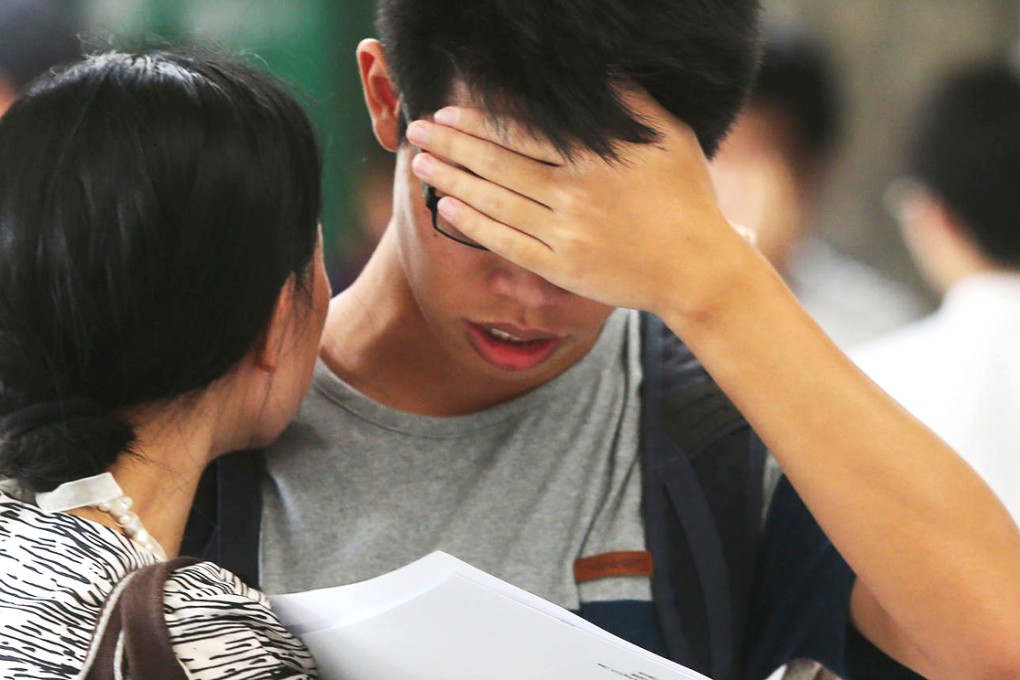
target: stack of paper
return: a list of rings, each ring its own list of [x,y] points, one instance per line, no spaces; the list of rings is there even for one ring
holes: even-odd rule
[[[705,676],[651,653],[606,632],[566,610],[438,551],[404,567],[362,583],[273,597],[271,605],[289,629],[304,640],[315,657],[325,680],[539,680],[707,680]]]

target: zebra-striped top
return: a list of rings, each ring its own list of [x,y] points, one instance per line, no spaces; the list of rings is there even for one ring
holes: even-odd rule
[[[67,513],[48,513],[0,492],[0,678],[50,680],[76,678],[84,661],[105,600],[118,582],[129,572],[157,561],[156,557],[114,530]],[[237,577],[207,561],[176,570],[167,582],[164,593],[165,613],[175,651],[185,671],[194,680],[316,678],[313,660],[301,642],[290,634],[271,611],[266,595],[243,584]]]

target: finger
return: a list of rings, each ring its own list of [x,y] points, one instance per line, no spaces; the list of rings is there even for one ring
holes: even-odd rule
[[[517,265],[532,271],[542,270],[553,255],[551,248],[540,240],[507,224],[501,223],[467,204],[451,196],[446,196],[439,201],[438,208],[446,220],[459,231],[496,254]]]
[[[407,136],[411,143],[453,164],[461,166],[480,176],[547,206],[552,197],[549,190],[553,185],[556,168],[517,153],[494,142],[473,136],[462,131],[423,121],[416,121],[408,127]]]
[[[408,128],[408,138],[445,160],[465,167],[475,173],[558,212],[569,203],[572,181],[611,168],[603,159],[591,152],[581,152],[561,166],[549,165],[513,151],[494,142],[454,129],[425,121],[416,121]],[[456,109],[468,112],[479,121],[478,125],[485,126],[483,114],[475,109]]]
[[[412,161],[412,170],[417,177],[442,193],[458,198],[473,208],[499,222],[510,226],[530,236],[537,236],[536,230],[551,222],[554,214],[548,207],[499,184],[443,161],[425,151],[416,155]]]
[[[547,164],[557,166],[564,165],[567,161],[555,147],[519,122],[507,117],[498,117],[486,114],[479,109],[468,107],[446,107],[436,112],[433,117],[436,123],[456,129],[476,137],[496,143],[520,154]]]

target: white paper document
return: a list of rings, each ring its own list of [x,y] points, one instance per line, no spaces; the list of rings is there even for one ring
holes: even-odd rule
[[[308,645],[325,680],[705,680],[705,676],[649,652],[604,631],[572,613],[441,552],[435,552],[411,564],[363,583],[272,597],[272,606],[285,625]]]

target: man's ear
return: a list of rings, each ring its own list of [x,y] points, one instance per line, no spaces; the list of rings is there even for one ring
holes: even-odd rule
[[[919,270],[931,288],[941,295],[965,277],[989,267],[990,265],[969,233],[962,218],[939,196],[930,193],[922,204],[915,207],[913,212],[908,212],[909,217],[900,223],[905,242]]]
[[[388,71],[388,63],[381,43],[375,39],[366,39],[361,41],[356,52],[365,102],[372,121],[373,131],[381,146],[394,153],[399,145],[400,100]]]
[[[961,218],[941,197],[926,191],[925,198],[913,207],[912,218],[904,221],[904,232],[907,242],[922,244],[934,241],[956,249],[971,240]]]
[[[254,364],[259,369],[270,373],[274,372],[279,365],[285,344],[288,338],[289,325],[293,323],[293,317],[292,313],[296,288],[296,274],[291,273],[279,294],[271,318],[261,338],[252,349],[252,356]]]

